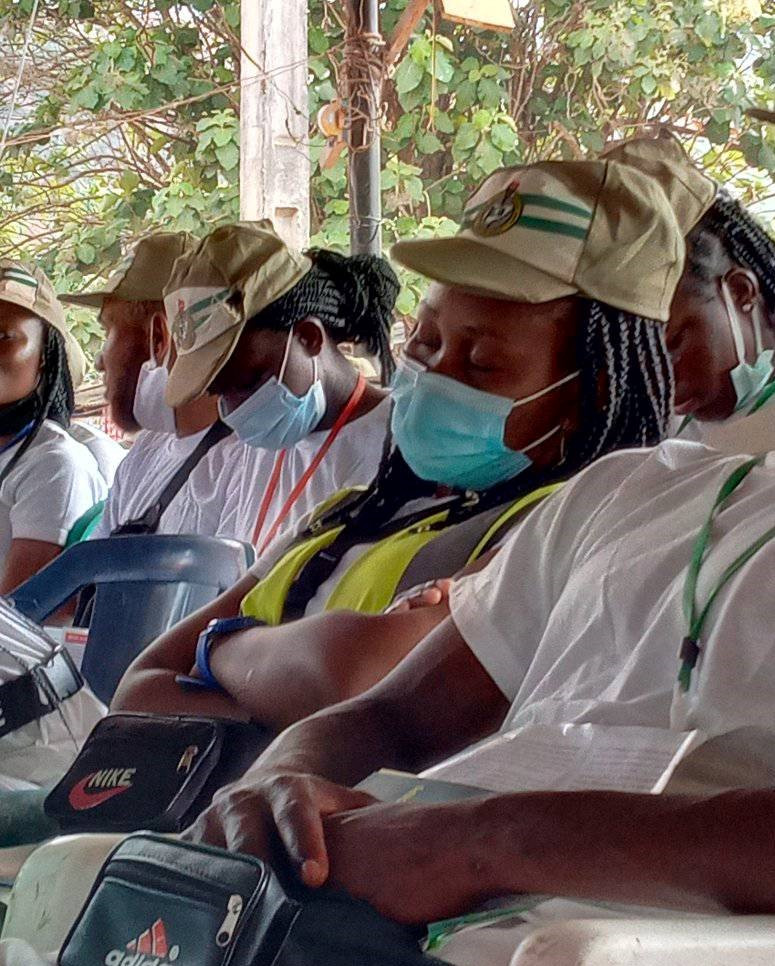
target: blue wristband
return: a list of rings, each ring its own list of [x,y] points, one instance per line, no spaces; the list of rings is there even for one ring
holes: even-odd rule
[[[213,691],[225,691],[212,673],[210,665],[210,652],[213,644],[219,637],[237,632],[252,627],[257,626],[261,623],[250,617],[229,618],[213,620],[199,636],[196,649],[195,666],[204,688]]]

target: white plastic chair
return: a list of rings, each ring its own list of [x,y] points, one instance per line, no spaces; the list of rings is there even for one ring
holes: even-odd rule
[[[775,961],[775,916],[709,916],[663,919],[597,919],[569,920],[538,926],[520,943],[509,966],[771,966]]]
[[[1,937],[25,940],[40,955],[58,953],[70,928],[84,905],[92,885],[108,854],[125,836],[121,835],[91,835],[79,834],[55,838],[39,846],[23,864],[11,891]]]

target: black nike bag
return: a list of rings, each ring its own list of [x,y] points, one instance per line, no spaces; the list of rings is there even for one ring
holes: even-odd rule
[[[339,893],[288,888],[267,864],[249,856],[173,841],[142,832],[123,841],[106,861],[79,917],[67,937],[59,957],[59,966],[170,966],[421,966],[430,964],[418,948],[420,932],[386,920],[370,906]]]
[[[255,725],[226,719],[185,716],[120,713],[107,716],[95,726],[69,770],[47,797],[44,805],[46,815],[58,822],[63,831],[128,832],[144,829],[174,833],[187,827],[210,802],[216,789],[240,777],[266,746],[271,738],[265,730]]]

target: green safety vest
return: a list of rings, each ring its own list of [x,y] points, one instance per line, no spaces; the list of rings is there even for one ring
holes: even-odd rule
[[[368,545],[356,560],[341,573],[325,605],[324,611],[347,610],[369,614],[380,613],[392,602],[406,571],[423,548],[443,534],[454,530],[455,524],[443,527],[450,510],[429,510],[427,517]],[[242,600],[242,613],[273,626],[282,622],[286,599],[292,585],[316,554],[330,546],[344,529],[344,524],[319,533],[312,533],[305,539],[291,547],[273,566],[267,575]],[[495,535],[522,512],[559,488],[562,482],[541,487],[521,497],[502,510],[484,532],[478,534],[473,548],[466,558],[467,564],[477,560]],[[353,491],[344,491],[326,503],[326,510],[346,497]],[[435,573],[426,575],[424,580],[454,575],[447,573]]]

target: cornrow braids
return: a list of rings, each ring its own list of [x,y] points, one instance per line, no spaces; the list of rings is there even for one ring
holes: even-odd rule
[[[74,410],[74,392],[63,337],[54,327],[44,323],[45,331],[41,362],[41,379],[37,391],[41,402],[31,430],[25,437],[12,458],[0,474],[0,483],[4,481],[32,444],[46,419],[54,421],[66,429],[69,427],[72,414]]]
[[[724,271],[717,268],[709,271],[708,263],[713,261],[713,253],[707,235],[717,239],[728,258],[753,272],[757,277],[762,295],[769,314],[775,314],[775,241],[743,205],[724,190],[720,189],[713,204],[690,234],[688,252],[689,270],[701,280],[707,282]]]
[[[335,343],[348,342],[362,344],[380,360],[383,383],[389,382],[395,368],[390,346],[390,332],[393,320],[393,311],[399,291],[397,276],[385,258],[372,255],[345,256],[332,251],[322,249],[307,252],[314,266],[292,289],[250,320],[250,326],[285,331],[306,316],[318,317]]]
[[[617,448],[654,446],[668,435],[673,405],[674,384],[671,362],[666,348],[663,324],[627,313],[595,301],[585,301],[583,320],[578,329],[577,356],[579,360],[581,428],[570,441],[562,462],[546,470],[532,467],[514,479],[502,483],[483,493],[461,495],[448,521],[457,522],[492,506],[513,500],[545,484],[567,478]],[[396,447],[385,454],[372,486],[329,511],[316,525],[316,529],[345,525],[352,541],[353,533],[368,534],[391,519],[406,502],[434,493],[437,485],[416,478]],[[600,408],[601,381],[606,399]]]

